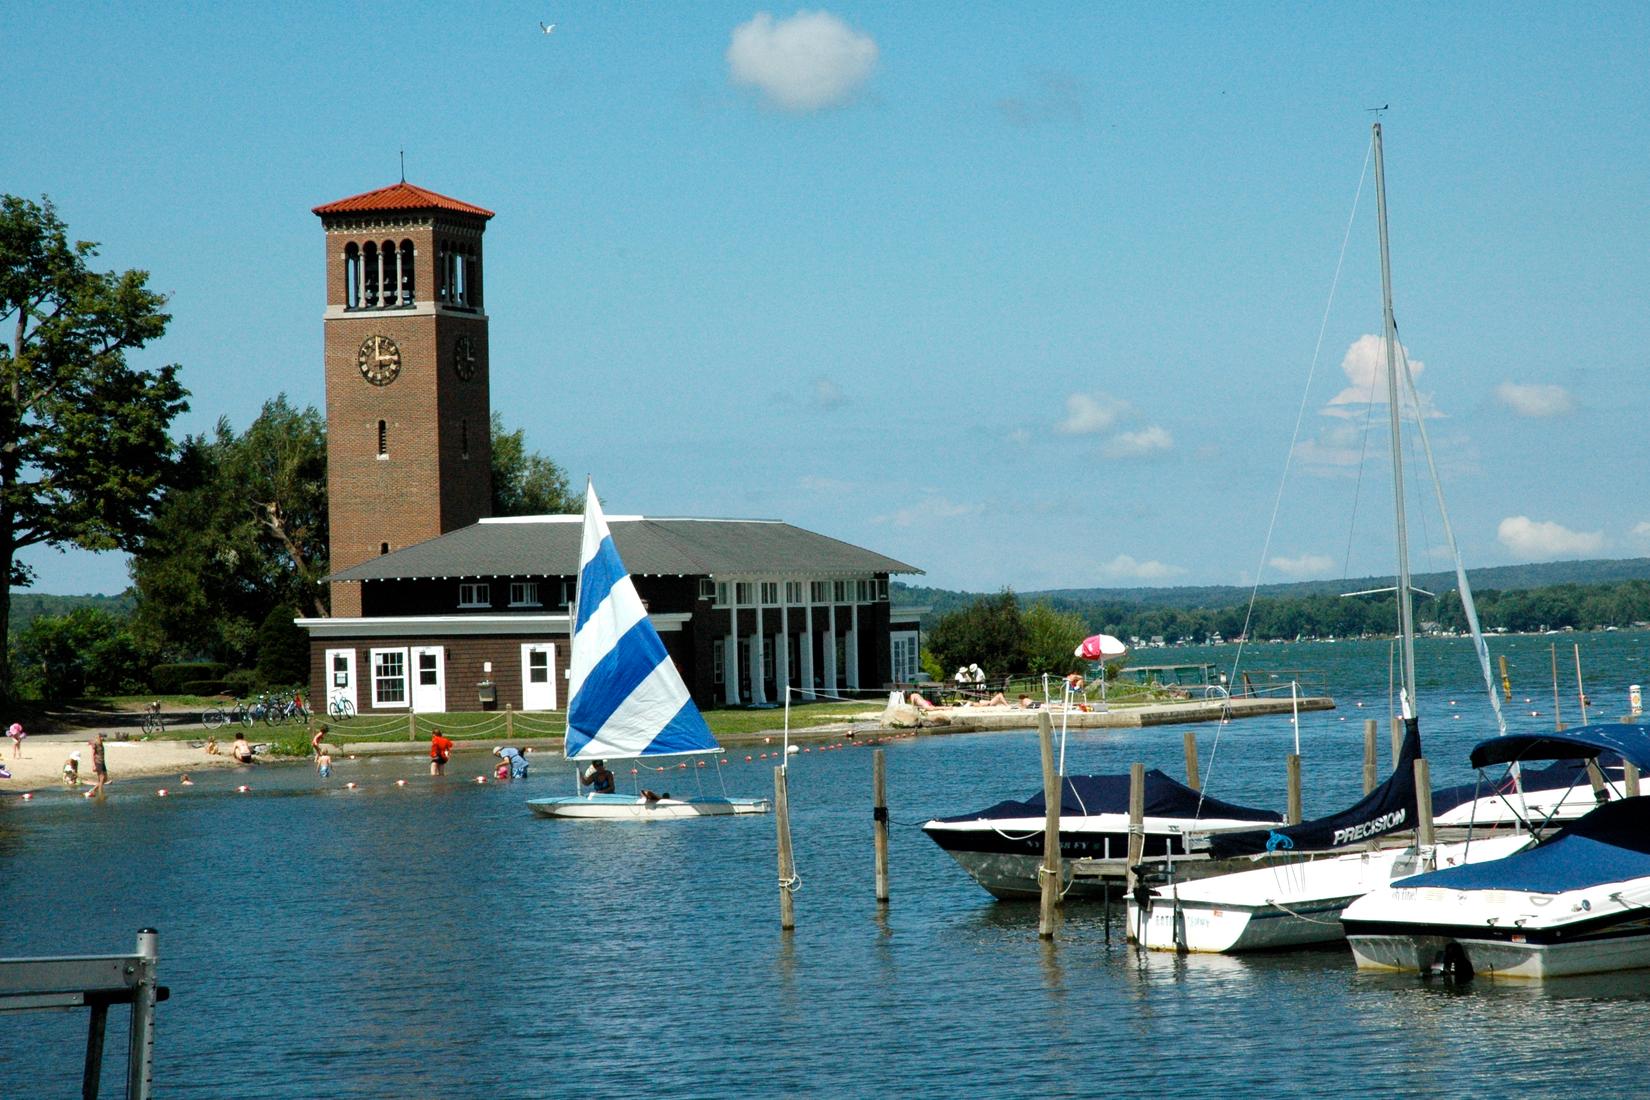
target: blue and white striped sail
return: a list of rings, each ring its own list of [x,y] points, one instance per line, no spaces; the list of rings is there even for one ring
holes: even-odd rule
[[[652,624],[618,555],[593,487],[587,485],[570,673],[571,682],[564,756],[578,760],[640,757],[714,751],[719,748]]]

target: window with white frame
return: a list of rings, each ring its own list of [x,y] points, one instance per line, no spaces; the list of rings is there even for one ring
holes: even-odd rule
[[[910,683],[915,681],[920,664],[919,659],[919,637],[917,631],[890,631],[891,677],[895,683]]]
[[[870,601],[872,589],[871,582],[867,579],[861,579],[855,582],[856,597],[858,602],[864,603]]]
[[[730,593],[729,588],[729,583],[725,581],[717,581],[715,585],[715,606],[722,607],[728,606]]]
[[[572,601],[575,591],[576,586],[574,581],[564,579],[560,581],[559,603],[559,607],[569,607]]]
[[[712,648],[713,684],[722,685],[725,681],[725,643],[722,639],[713,640]]]
[[[753,584],[750,582],[736,582],[735,589],[735,597],[738,603],[742,605],[750,605],[754,603],[753,594]]]
[[[513,581],[510,585],[510,607],[540,607],[539,590],[537,581]]]
[[[889,598],[889,592],[888,588],[889,582],[887,577],[880,577],[876,579],[876,599],[880,602],[887,602]]]
[[[459,607],[463,608],[490,607],[490,597],[489,586],[488,582],[461,582],[459,586]]]
[[[765,581],[760,583],[760,595],[762,606],[776,606],[779,601],[779,586],[778,582]]]
[[[828,601],[828,582],[819,580],[810,582],[810,598],[812,603],[821,604]]]
[[[373,700],[373,706],[401,706],[407,703],[407,649],[375,649],[371,651]]]
[[[790,605],[800,605],[803,601],[803,583],[799,581],[785,581],[785,602]]]
[[[845,603],[848,599],[848,582],[844,580],[837,580],[833,582],[833,602],[840,603]]]
[[[717,594],[717,586],[711,578],[705,577],[699,579],[699,599],[714,599]]]

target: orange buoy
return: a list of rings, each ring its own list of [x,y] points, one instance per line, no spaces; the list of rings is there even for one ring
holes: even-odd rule
[[[406,783],[406,779],[399,779],[395,782],[397,787],[405,787]]]
[[[161,788],[157,790],[157,796],[162,797],[167,796],[167,789]]]
[[[752,756],[748,754],[744,757],[746,762],[752,762]]]

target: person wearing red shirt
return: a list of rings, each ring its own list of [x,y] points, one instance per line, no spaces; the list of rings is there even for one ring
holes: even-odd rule
[[[430,774],[436,776],[443,775],[445,766],[454,747],[454,742],[443,735],[439,729],[434,729],[432,733],[429,752],[430,758]]]

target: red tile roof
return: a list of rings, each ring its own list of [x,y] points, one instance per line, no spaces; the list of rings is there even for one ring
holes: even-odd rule
[[[376,211],[394,211],[438,209],[491,218],[495,212],[401,181],[395,184],[314,207],[313,213],[323,216],[334,214]]]

